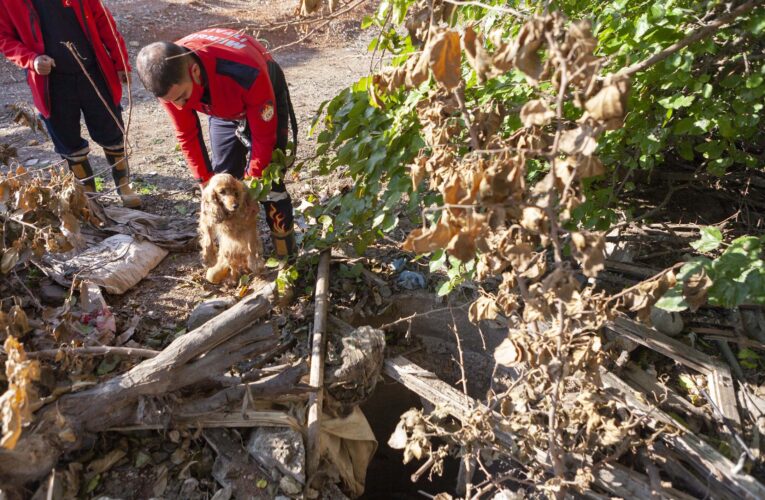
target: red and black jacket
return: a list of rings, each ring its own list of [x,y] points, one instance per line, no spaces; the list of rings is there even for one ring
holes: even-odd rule
[[[268,63],[272,59],[263,46],[252,37],[229,29],[213,28],[190,34],[175,43],[192,50],[203,67],[206,78],[206,99],[195,106],[178,109],[171,103],[163,103],[175,126],[178,141],[194,177],[201,182],[207,182],[213,174],[196,111],[218,118],[233,120],[246,119],[249,125],[251,144],[250,163],[245,171],[247,176],[260,177],[263,171],[270,163],[277,136],[277,121],[275,97],[268,71]]]
[[[32,92],[34,105],[45,118],[50,118],[50,105],[48,91],[48,76],[38,75],[32,67],[36,57],[46,53],[38,15],[30,0],[1,0],[0,5],[0,52],[17,66],[27,70],[27,80]],[[106,81],[115,105],[119,105],[122,95],[122,87],[117,71],[130,72],[128,54],[124,40],[117,30],[113,17],[100,0],[61,0],[64,7],[73,9],[78,20],[95,53],[98,65]]]

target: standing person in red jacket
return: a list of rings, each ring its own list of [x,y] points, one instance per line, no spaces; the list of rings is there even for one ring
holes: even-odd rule
[[[141,206],[141,200],[130,187],[128,164],[124,149],[120,100],[122,95],[121,83],[128,83],[130,68],[125,44],[110,13],[99,0],[1,0],[0,5],[0,53],[27,72],[27,80],[32,92],[34,103],[41,115],[57,152],[65,159],[74,175],[83,182],[86,191],[94,192],[96,188],[92,169],[88,159],[89,149],[88,142],[81,137],[80,118],[82,114],[92,139],[101,146],[111,167],[114,180],[124,205],[135,208]],[[65,43],[72,43],[108,106],[104,104]]]
[[[175,43],[157,42],[140,49],[136,63],[137,72],[146,89],[160,99],[174,124],[179,143],[191,172],[200,183],[204,184],[216,173],[228,173],[241,180],[245,176],[259,178],[270,163],[275,148],[286,151],[290,121],[296,145],[297,125],[282,70],[262,45],[253,38],[233,30],[216,28],[193,33]],[[295,253],[292,202],[281,179],[272,189],[263,205],[277,256],[284,257]],[[197,112],[209,115],[209,129],[212,153],[210,158],[203,140],[201,124]]]

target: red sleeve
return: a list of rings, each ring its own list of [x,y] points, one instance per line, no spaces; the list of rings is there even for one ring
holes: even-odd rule
[[[22,68],[33,70],[33,63],[38,54],[31,50],[20,41],[18,35],[9,18],[5,7],[0,9],[0,52],[13,63]]]
[[[100,37],[107,49],[109,53],[117,71],[125,71],[130,72],[131,70],[127,48],[124,39],[117,29],[116,23],[113,17],[107,8],[103,5],[102,0],[89,0],[90,6],[94,15],[96,27]]]
[[[180,110],[170,103],[166,103],[162,102],[172,121],[176,130],[176,136],[179,143],[187,164],[194,178],[200,182],[205,183],[212,177],[213,173],[207,149],[204,143],[201,126],[198,115],[194,110]]]
[[[248,123],[250,128],[252,149],[250,163],[246,176],[259,178],[266,167],[270,164],[274,147],[276,143],[277,122],[274,93],[266,72],[262,72],[245,96]]]

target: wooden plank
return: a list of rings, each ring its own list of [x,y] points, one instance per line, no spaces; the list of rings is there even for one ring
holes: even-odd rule
[[[606,324],[604,328],[617,335],[625,336],[629,339],[664,355],[705,375],[709,375],[719,363],[709,356],[696,350],[677,340],[625,317],[617,317],[614,321]]]
[[[707,380],[710,391],[710,396],[718,406],[724,416],[733,427],[737,433],[741,434],[741,421],[736,402],[736,393],[731,374],[730,368],[724,364],[720,363],[715,371],[707,376]]]
[[[607,324],[606,328],[616,334],[625,336],[631,340],[658,352],[705,375],[710,389],[709,394],[735,432],[741,434],[741,422],[736,403],[736,394],[731,375],[730,369],[728,365],[682,343],[652,328],[647,327],[628,318],[620,317]],[[734,450],[739,450],[740,446],[727,428],[723,424],[722,431]]]
[[[307,418],[307,432],[306,461],[307,477],[314,477],[319,465],[319,443],[323,397],[323,385],[327,331],[326,331],[331,250],[325,250],[321,254],[318,266],[315,299],[314,324],[311,346],[311,357],[309,377],[309,385],[317,391],[309,395]]]
[[[708,444],[654,405],[646,402],[644,398],[616,375],[601,368],[601,375],[604,385],[621,393],[631,410],[635,413],[678,428],[681,433],[662,433],[660,438],[673,447],[683,457],[705,478],[721,487],[725,493],[740,498],[757,500],[765,498],[765,486],[751,476],[740,472],[736,470],[736,465],[720,453],[712,446]],[[720,496],[716,493],[712,492],[712,496]]]
[[[605,263],[606,269],[638,277],[644,279],[652,277],[661,272],[661,270],[639,265],[631,264],[610,259],[607,259]]]
[[[476,408],[483,406],[465,394],[439,379],[435,374],[413,363],[402,356],[385,360],[384,372],[389,376],[409,389],[461,421],[468,421]]]
[[[284,412],[276,411],[247,410],[228,413],[223,412],[187,418],[182,416],[172,420],[170,424],[156,423],[148,423],[144,424],[138,423],[132,425],[110,428],[109,431],[118,431],[123,432],[145,430],[159,430],[181,426],[205,428],[248,427],[289,427],[302,432],[302,428],[296,419]]]
[[[413,363],[402,356],[385,360],[384,373],[389,376],[419,396],[435,405],[462,422],[467,422],[476,409],[488,410],[486,406],[464,394],[440,379],[433,373]],[[604,490],[625,498],[646,498],[640,494],[650,491],[648,480],[642,475],[617,464],[607,463],[593,471],[596,485]],[[509,451],[513,448],[513,435],[494,427],[493,431],[498,444]],[[535,460],[551,471],[552,469],[547,452],[538,449]],[[679,493],[675,498],[686,500]]]
[[[695,406],[689,401],[681,396],[675,391],[657,380],[654,376],[647,373],[634,363],[628,362],[621,371],[618,371],[619,376],[632,386],[636,390],[646,395],[651,395],[656,403],[662,402],[662,406],[666,405],[676,410],[681,410],[685,413],[695,416],[705,421],[709,421],[709,415],[703,411],[703,409]]]

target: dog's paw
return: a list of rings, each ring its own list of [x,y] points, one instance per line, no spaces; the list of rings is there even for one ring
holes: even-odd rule
[[[229,274],[229,266],[217,266],[208,269],[206,273],[206,277],[207,281],[213,284],[218,284],[225,280]]]

